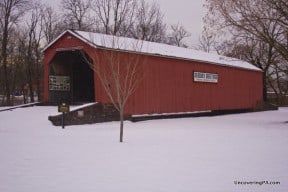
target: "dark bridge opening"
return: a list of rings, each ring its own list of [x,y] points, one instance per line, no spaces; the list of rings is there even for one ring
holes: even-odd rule
[[[59,102],[76,103],[93,102],[95,101],[94,88],[94,72],[89,66],[88,62],[86,58],[90,58],[86,55],[84,59],[83,53],[78,50],[76,51],[62,51],[57,53],[50,64],[49,81],[49,100],[52,102],[61,103]]]

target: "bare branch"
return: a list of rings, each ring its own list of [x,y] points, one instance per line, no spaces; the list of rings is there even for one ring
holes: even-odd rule
[[[172,32],[169,36],[169,44],[178,46],[179,47],[186,47],[188,46],[183,43],[183,41],[184,39],[191,36],[191,35],[183,26],[178,23],[177,25],[171,25],[171,28]]]
[[[91,4],[91,0],[84,0],[86,1],[80,0],[62,0],[61,3],[63,8],[66,12],[64,14],[66,20],[70,28],[80,30],[85,30],[89,29],[91,24],[91,20],[89,16]]]

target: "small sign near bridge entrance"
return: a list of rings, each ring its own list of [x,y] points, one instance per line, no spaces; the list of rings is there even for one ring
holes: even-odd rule
[[[65,113],[68,113],[70,110],[70,106],[69,105],[65,103],[62,103],[58,105],[58,112],[62,112],[62,118],[61,122],[63,130],[65,127]]]
[[[58,112],[67,113],[70,111],[70,106],[69,105],[65,103],[62,103],[58,105]]]

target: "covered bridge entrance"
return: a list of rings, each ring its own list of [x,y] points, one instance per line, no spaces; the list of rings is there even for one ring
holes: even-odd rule
[[[64,50],[62,51],[57,51],[55,55],[49,64],[49,98],[50,102],[58,103],[62,102],[71,103],[95,102],[94,89],[94,71],[90,68],[87,60],[85,55],[85,59],[81,50]]]

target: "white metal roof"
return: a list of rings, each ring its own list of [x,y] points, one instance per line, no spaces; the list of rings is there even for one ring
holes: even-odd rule
[[[53,44],[67,32],[96,48],[102,48],[113,49],[131,52],[138,52],[144,54],[166,57],[171,57],[179,59],[199,61],[202,62],[219,65],[246,69],[258,71],[262,70],[253,65],[245,61],[234,58],[219,55],[200,51],[187,48],[178,47],[165,44],[158,43],[145,41],[124,37],[117,37],[110,35],[103,34],[90,32],[80,31],[75,31],[67,30],[60,35],[53,41],[42,50],[44,51],[47,49]]]

